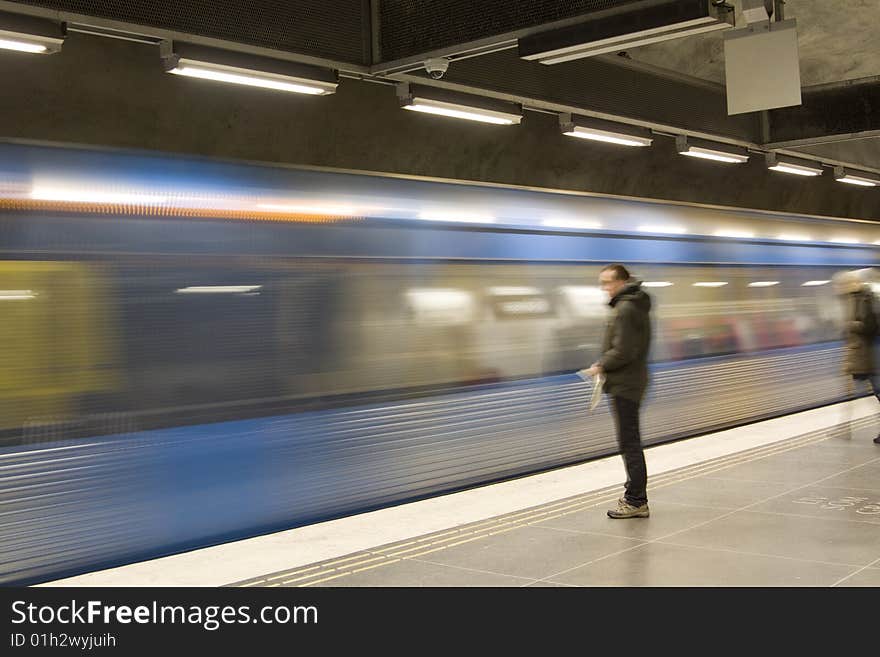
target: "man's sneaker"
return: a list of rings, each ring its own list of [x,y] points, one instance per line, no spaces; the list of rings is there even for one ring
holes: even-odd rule
[[[618,500],[618,507],[607,510],[607,515],[611,518],[617,519],[634,518],[642,518],[649,517],[650,513],[648,505],[646,504],[637,507],[630,504],[623,497]]]

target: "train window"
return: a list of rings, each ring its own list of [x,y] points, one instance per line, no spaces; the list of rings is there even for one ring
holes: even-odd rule
[[[495,317],[499,319],[523,319],[552,316],[554,314],[552,301],[539,289],[534,287],[526,287],[500,286],[488,288],[490,303]]]
[[[405,291],[408,306],[417,324],[426,325],[450,326],[470,323],[474,319],[475,311],[475,305],[472,293],[463,290],[451,288],[411,288]]]
[[[607,310],[607,295],[597,286],[570,286],[560,286],[559,291],[565,301],[569,314],[574,317],[584,319],[593,319],[605,317]]]

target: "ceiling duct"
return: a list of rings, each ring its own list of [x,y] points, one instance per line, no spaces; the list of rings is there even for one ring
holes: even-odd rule
[[[520,38],[518,42],[519,54],[521,58],[546,64],[555,64],[703,33],[731,28],[734,24],[734,14],[732,6],[712,0],[677,0],[661,2],[641,9],[594,20],[569,27]]]

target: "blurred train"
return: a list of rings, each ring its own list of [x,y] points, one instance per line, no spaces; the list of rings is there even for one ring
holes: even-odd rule
[[[345,515],[613,453],[617,450],[607,409],[591,415],[584,410],[589,390],[573,373],[597,357],[608,305],[596,282],[600,265],[613,260],[628,263],[656,301],[652,383],[644,420],[646,444],[663,442],[838,401],[849,395],[839,371],[841,310],[830,283],[834,272],[875,266],[879,230],[868,224],[436,182],[0,143],[0,514],[0,583],[30,583]]]

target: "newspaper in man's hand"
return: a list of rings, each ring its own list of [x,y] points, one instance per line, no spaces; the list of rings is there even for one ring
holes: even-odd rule
[[[602,374],[589,375],[587,369],[583,369],[576,372],[579,377],[585,381],[592,381],[593,387],[590,403],[590,411],[595,410],[601,400],[601,398],[605,381],[605,376]]]
[[[590,404],[590,410],[593,411],[598,405],[601,400],[605,380],[605,376],[601,374],[598,374],[593,377],[593,389]]]

